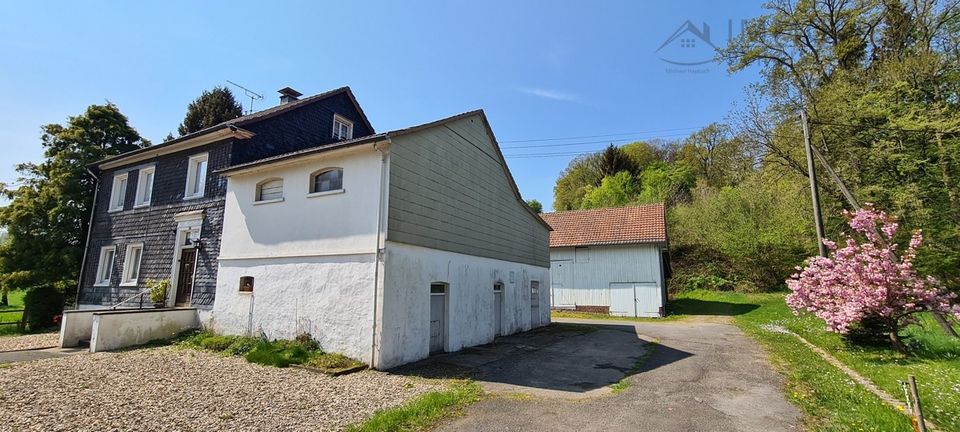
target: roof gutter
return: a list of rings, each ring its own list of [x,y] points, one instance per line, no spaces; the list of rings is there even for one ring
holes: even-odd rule
[[[224,126],[184,139],[180,139],[130,152],[100,161],[93,165],[101,171],[156,158],[160,156],[196,147],[229,138],[246,139],[253,137],[256,133],[231,125]]]
[[[387,156],[378,145],[380,141],[373,142],[373,147],[380,155],[381,160],[379,186],[378,212],[377,219],[377,230],[373,292],[373,304],[371,352],[370,364],[371,368],[377,369],[379,365],[379,361],[377,357],[377,340],[378,304],[380,287],[380,267],[381,263],[384,258],[384,248],[380,247],[383,240],[384,220],[385,192],[388,184],[385,172],[387,167]],[[389,147],[392,142],[388,136],[385,141]]]

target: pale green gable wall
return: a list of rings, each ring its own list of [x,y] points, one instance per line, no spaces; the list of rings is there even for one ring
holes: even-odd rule
[[[390,162],[390,183],[387,240],[459,253],[549,267],[549,232],[517,199],[492,141],[486,132],[482,117],[475,115],[420,131],[392,138]]]

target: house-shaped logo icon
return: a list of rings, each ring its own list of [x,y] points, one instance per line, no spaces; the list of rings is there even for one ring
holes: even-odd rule
[[[715,54],[716,47],[711,40],[709,24],[703,23],[701,28],[697,28],[691,21],[686,20],[677,30],[671,34],[655,52],[660,54],[660,59],[668,63],[683,66],[691,66],[700,65],[712,62]]]

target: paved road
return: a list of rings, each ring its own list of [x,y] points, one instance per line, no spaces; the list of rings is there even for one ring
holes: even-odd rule
[[[635,323],[578,320],[585,323],[620,332],[634,326],[635,336],[657,340],[658,344],[639,372],[628,379],[632,385],[618,394],[586,392],[584,398],[575,401],[543,395],[541,387],[533,386],[530,399],[495,396],[469,407],[465,415],[439,427],[446,431],[525,431],[529,430],[604,431],[792,431],[801,429],[799,411],[785,400],[781,392],[782,378],[770,368],[761,349],[734,326],[720,322],[691,322]],[[568,373],[559,363],[543,363],[540,375],[563,375]],[[581,338],[592,338],[609,332],[601,331],[575,336]],[[613,354],[623,347],[622,342],[605,347]],[[514,361],[523,362],[524,352],[510,354]],[[607,342],[599,341],[593,352],[614,339],[607,337]],[[568,340],[556,343],[552,349],[559,351]]]

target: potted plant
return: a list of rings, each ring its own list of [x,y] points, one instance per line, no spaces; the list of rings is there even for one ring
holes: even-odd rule
[[[165,306],[167,295],[167,291],[170,285],[169,279],[165,279],[157,280],[151,279],[146,282],[147,287],[151,291],[149,292],[151,301],[153,302],[155,307],[160,308]]]

